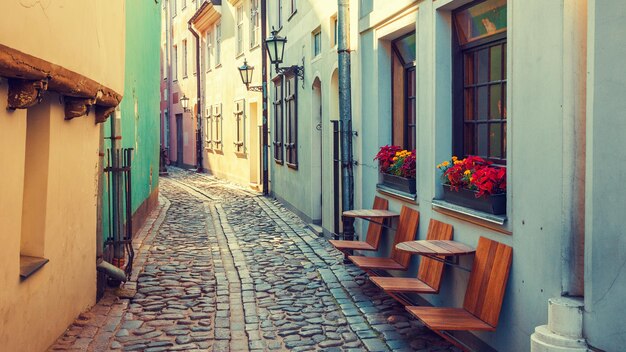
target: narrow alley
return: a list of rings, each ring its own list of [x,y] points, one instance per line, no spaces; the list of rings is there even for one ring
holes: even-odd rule
[[[452,351],[456,349],[410,317],[404,308],[369,282],[362,272],[354,266],[342,264],[342,255],[327,244],[327,240],[308,230],[303,222],[276,202],[208,176],[171,168],[169,176],[161,179],[160,203],[134,241],[138,256],[132,278],[116,296],[111,292],[87,313],[83,314],[49,350],[132,351],[265,351],[270,350],[317,351]]]

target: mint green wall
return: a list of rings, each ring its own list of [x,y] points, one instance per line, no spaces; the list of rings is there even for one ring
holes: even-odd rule
[[[125,80],[124,97],[120,105],[122,143],[122,148],[134,148],[132,163],[132,205],[133,213],[141,205],[158,186],[160,130],[160,42],[161,20],[160,12],[161,2],[126,0],[126,33]],[[104,193],[103,200],[103,224],[105,241],[108,234],[108,208],[107,181],[106,174],[103,180]],[[105,124],[105,137],[110,136],[110,118]],[[110,140],[105,138],[105,148],[110,148]]]

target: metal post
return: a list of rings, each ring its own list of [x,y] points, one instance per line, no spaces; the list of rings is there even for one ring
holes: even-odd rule
[[[261,17],[262,57],[262,86],[263,90],[262,113],[262,156],[261,161],[262,165],[262,182],[263,194],[266,195],[269,193],[269,183],[268,160],[268,109],[267,66],[267,56],[265,39],[267,36],[267,0],[261,0]]]
[[[351,106],[351,65],[349,45],[349,0],[338,0],[338,62],[339,84],[339,107],[341,126],[341,152],[342,174],[342,211],[352,210],[354,206],[354,190],[353,167],[352,142],[353,133],[352,129]],[[344,239],[349,240],[353,239],[354,232],[352,224],[344,223]]]
[[[196,53],[195,57],[197,84],[196,112],[196,122],[197,126],[196,135],[196,160],[197,172],[203,172],[202,159],[203,159],[202,140],[202,135],[201,131],[202,124],[201,111],[201,81],[200,58],[200,40],[199,35],[193,28],[191,22],[193,18],[188,21],[188,28],[195,38],[196,44]]]

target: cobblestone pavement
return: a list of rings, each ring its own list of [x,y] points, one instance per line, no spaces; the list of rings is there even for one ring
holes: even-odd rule
[[[283,208],[279,203],[215,178],[171,168],[169,177],[160,180],[161,203],[135,241],[135,247],[138,255],[132,280],[124,286],[137,292],[130,300],[118,298],[111,291],[87,313],[83,314],[49,350],[179,351],[183,350],[216,351],[457,351],[453,347],[408,315],[402,306],[369,282],[363,272],[351,265],[343,265],[341,253],[329,247],[328,241],[313,234],[297,216]]]

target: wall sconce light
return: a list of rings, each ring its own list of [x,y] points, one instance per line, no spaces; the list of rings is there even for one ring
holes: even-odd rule
[[[184,113],[185,112],[189,112],[190,110],[188,109],[189,99],[189,98],[184,95],[183,96],[180,100],[181,105],[182,105]]]
[[[250,86],[252,79],[254,70],[254,66],[250,65],[247,64],[247,61],[244,57],[244,64],[238,68],[241,78],[242,82],[246,87],[248,91],[254,91],[261,92],[263,91],[262,86]]]
[[[293,65],[286,67],[280,67],[279,65],[283,63],[285,44],[286,46],[287,38],[278,36],[278,32],[273,27],[272,30],[271,35],[265,40],[267,52],[271,64],[275,65],[275,70],[278,74],[282,74],[286,71],[293,70],[297,76],[301,78],[304,85],[304,57],[302,62],[302,66]]]

